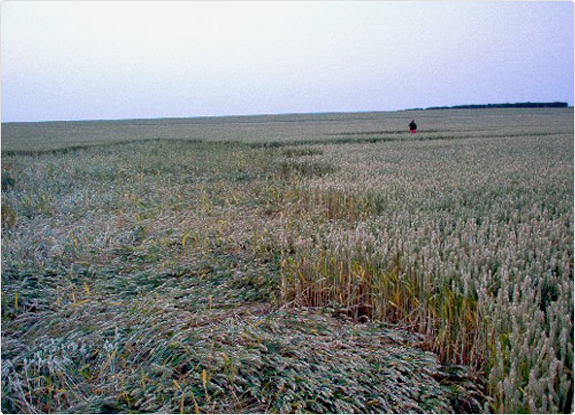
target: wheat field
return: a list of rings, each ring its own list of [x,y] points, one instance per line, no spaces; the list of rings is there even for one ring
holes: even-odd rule
[[[573,248],[574,185],[573,109],[488,109],[174,119],[2,124],[2,413],[126,413],[130,412],[313,413],[568,413],[573,412]],[[407,123],[415,117],[420,130],[409,135]]]

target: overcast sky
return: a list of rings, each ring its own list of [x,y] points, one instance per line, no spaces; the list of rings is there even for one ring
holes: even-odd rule
[[[564,101],[574,105],[574,6],[572,2],[390,2],[384,1],[258,2],[158,2],[5,1],[1,3],[1,122],[22,121],[172,117],[215,115],[387,110],[446,105],[535,101]]]

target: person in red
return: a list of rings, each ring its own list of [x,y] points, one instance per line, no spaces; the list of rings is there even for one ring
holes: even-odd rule
[[[414,120],[412,120],[409,125],[410,132],[413,134],[416,133],[417,129],[417,125]]]

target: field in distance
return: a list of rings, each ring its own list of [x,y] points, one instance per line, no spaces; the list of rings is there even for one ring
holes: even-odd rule
[[[504,135],[562,133],[571,133],[573,128],[569,121],[573,116],[573,108],[551,109],[493,109],[350,113],[302,114],[189,118],[143,119],[104,121],[45,122],[39,123],[2,123],[2,151],[38,151],[139,140],[163,139],[217,141],[236,141],[255,143],[325,142],[355,139],[394,139],[407,138],[408,129],[407,124],[414,118],[419,124],[420,131],[430,138],[461,137],[495,134]]]
[[[198,412],[437,413],[494,412],[573,413],[573,108],[490,109],[172,119],[2,124],[2,409],[3,413]],[[412,118],[419,124],[417,135],[407,131]]]

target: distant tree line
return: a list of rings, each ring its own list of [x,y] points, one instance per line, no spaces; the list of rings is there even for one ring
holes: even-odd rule
[[[564,102],[523,102],[521,103],[512,103],[490,104],[456,105],[458,106],[446,106],[430,107],[424,109],[426,110],[432,110],[455,109],[469,109],[492,108],[563,108],[568,107],[568,103]]]

